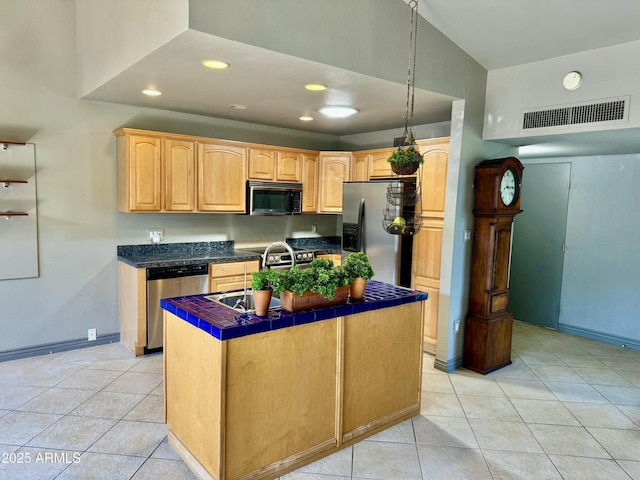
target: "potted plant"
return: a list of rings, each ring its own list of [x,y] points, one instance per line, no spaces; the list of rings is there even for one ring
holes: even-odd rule
[[[283,309],[293,312],[314,308],[340,304],[347,302],[350,280],[344,268],[340,266],[334,267],[333,262],[325,259],[316,259],[311,263],[309,268],[302,269],[297,265],[286,271],[276,271],[271,279],[274,294],[278,295]]]
[[[273,292],[272,283],[273,271],[266,269],[254,272],[252,275],[251,283],[253,295],[255,310],[256,315],[261,316],[267,315]]]
[[[391,165],[393,172],[400,175],[408,175],[413,174],[424,161],[421,153],[417,150],[413,144],[404,147],[400,146],[386,159]]]
[[[371,279],[375,273],[370,263],[368,256],[363,252],[355,252],[348,255],[343,266],[351,282],[350,294],[350,298],[354,300],[361,300],[364,295],[364,291],[367,280]]]

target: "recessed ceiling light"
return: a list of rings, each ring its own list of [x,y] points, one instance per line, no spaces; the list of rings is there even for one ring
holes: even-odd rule
[[[306,86],[305,84],[305,89],[312,91],[322,91],[327,89],[328,88],[324,85],[318,84],[307,84]]]
[[[313,117],[309,116],[302,116],[298,118],[300,119],[299,120],[307,122],[309,121],[313,121],[314,120]]]
[[[158,90],[154,89],[146,89],[142,91],[142,93],[148,96],[158,96],[162,95],[162,92]]]
[[[202,65],[208,68],[215,69],[224,69],[229,68],[230,64],[226,62],[217,60],[202,60]]]
[[[335,118],[342,118],[350,116],[358,112],[357,108],[346,106],[328,106],[320,109],[319,111],[323,114],[330,117]]]
[[[247,107],[246,105],[238,104],[232,104],[228,106],[233,109],[243,110],[247,109]]]

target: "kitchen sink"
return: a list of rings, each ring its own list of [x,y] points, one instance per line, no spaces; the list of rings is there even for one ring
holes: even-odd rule
[[[244,303],[244,292],[238,292],[224,293],[205,296],[208,300],[216,302],[240,312],[250,312],[255,310],[255,305],[252,291],[247,291],[246,298],[246,306]],[[269,309],[280,308],[280,299],[272,297],[269,305]]]

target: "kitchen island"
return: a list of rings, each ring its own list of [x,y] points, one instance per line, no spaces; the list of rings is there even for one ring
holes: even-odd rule
[[[422,358],[422,311],[426,293],[369,280],[363,301],[298,313],[276,310],[263,317],[239,312],[211,301],[202,295],[161,300],[165,325],[164,341],[165,411],[170,443],[200,479],[270,479],[299,468],[399,422],[419,414]]]

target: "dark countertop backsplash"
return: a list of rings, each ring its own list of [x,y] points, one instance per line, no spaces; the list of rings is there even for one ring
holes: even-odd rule
[[[240,249],[235,249],[234,241],[218,241],[212,242],[168,243],[156,244],[124,245],[117,246],[117,259],[137,268],[148,268],[185,265],[199,263],[213,263],[254,260],[259,260],[261,255]],[[328,237],[287,238],[286,242],[294,248],[304,248],[329,253],[341,253],[340,237]]]

